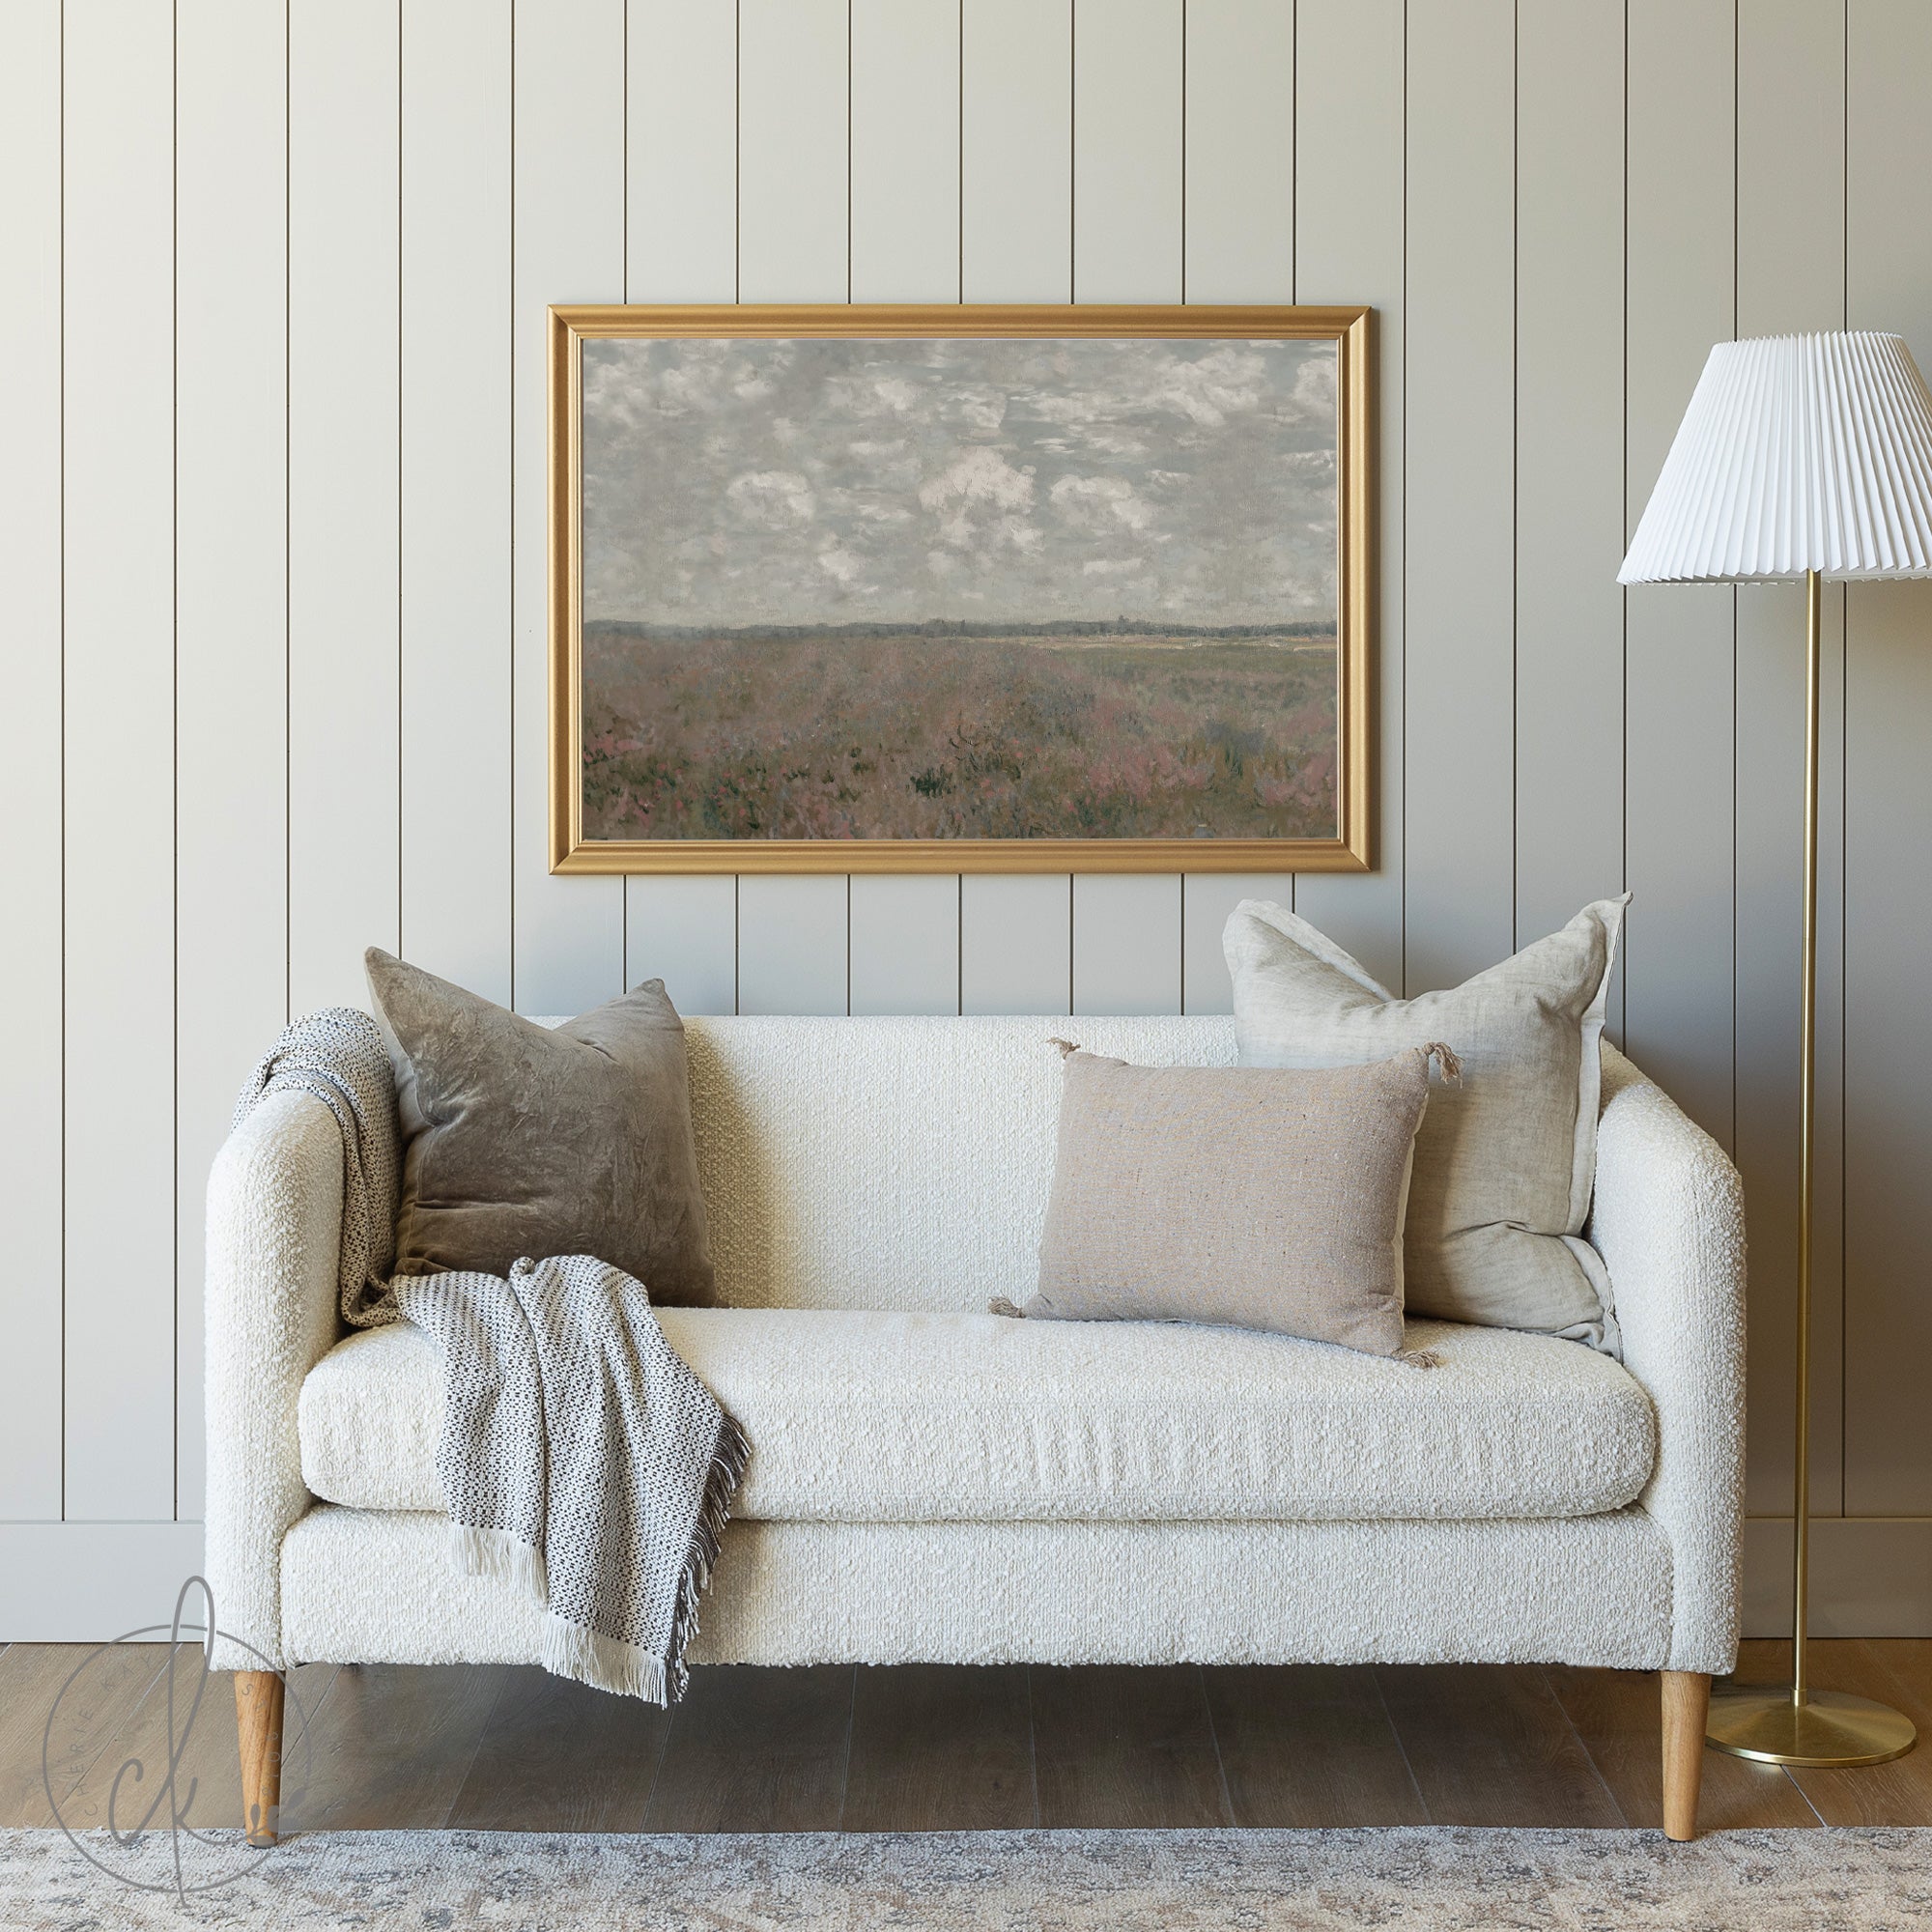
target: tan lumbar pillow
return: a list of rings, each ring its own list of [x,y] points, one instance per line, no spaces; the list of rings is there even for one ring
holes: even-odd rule
[[[1065,1064],[1055,1169],[1041,1244],[1037,1292],[1020,1313],[1037,1320],[1150,1319],[1240,1325],[1392,1355],[1403,1349],[1403,1220],[1412,1150],[1430,1095],[1429,1053],[1417,1048],[1370,1065],[1310,1070],[1140,1066],[1074,1050]]]
[[[1239,904],[1225,927],[1240,1064],[1256,1067],[1325,1065],[1380,1059],[1399,1047],[1446,1038],[1462,1059],[1463,1079],[1438,1095],[1418,1134],[1406,1240],[1406,1303],[1410,1314],[1556,1334],[1615,1350],[1617,1339],[1609,1283],[1600,1258],[1581,1237],[1593,1187],[1605,1004],[1626,895],[1587,906],[1562,929],[1453,989],[1398,1001],[1320,930],[1279,905],[1250,899]]]

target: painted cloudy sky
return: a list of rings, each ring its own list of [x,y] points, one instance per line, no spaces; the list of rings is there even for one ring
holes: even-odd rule
[[[1334,611],[1335,352],[1331,343],[1092,339],[846,340],[592,340],[583,345],[584,612],[587,619],[727,626],[948,619],[1016,624],[1120,616],[1211,627],[1332,618]]]

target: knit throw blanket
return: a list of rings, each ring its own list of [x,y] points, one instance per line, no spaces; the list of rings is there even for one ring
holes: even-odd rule
[[[256,1067],[236,1104],[235,1125],[269,1093],[301,1091],[327,1105],[342,1133],[344,1183],[339,1288],[342,1318],[355,1328],[407,1320],[435,1338],[441,1353],[444,1415],[437,1461],[451,1521],[452,1554],[462,1570],[519,1586],[546,1606],[541,1662],[554,1673],[663,1704],[682,1696],[687,1681],[686,1651],[750,1448],[736,1424],[663,1337],[643,1284],[587,1255],[517,1260],[508,1278],[468,1271],[390,1279],[400,1173],[392,1069],[376,1025],[356,1009],[329,1009],[292,1025]]]

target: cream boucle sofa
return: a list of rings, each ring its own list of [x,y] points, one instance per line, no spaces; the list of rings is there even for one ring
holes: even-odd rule
[[[985,1314],[990,1297],[1029,1293],[1052,1164],[1059,1073],[1054,1033],[1144,1064],[1233,1062],[1232,1021],[1167,1018],[694,1019],[689,1024],[695,1120],[723,1308],[663,1311],[666,1334],[743,1425],[754,1449],[704,1612],[694,1661],[1048,1662],[1537,1661],[1663,1670],[1668,1828],[1691,1834],[1707,1678],[1731,1667],[1736,1647],[1742,1435],[1743,1243],[1740,1183],[1721,1151],[1607,1047],[1593,1239],[1608,1263],[1623,1342],[1622,1364],[1574,1342],[1450,1323],[1411,1323],[1411,1343],[1441,1357],[1434,1371],[1275,1336],[1172,1324],[1020,1322]],[[223,1626],[270,1661],[536,1662],[540,1617],[526,1598],[451,1569],[435,1463],[440,1398],[433,1345],[407,1325],[343,1336],[334,1312],[342,1158],[333,1118],[312,1097],[282,1094],[261,1103],[220,1151],[211,1181],[208,1296],[209,1569]],[[271,1768],[280,1708],[275,1679],[239,1675],[245,1752]]]

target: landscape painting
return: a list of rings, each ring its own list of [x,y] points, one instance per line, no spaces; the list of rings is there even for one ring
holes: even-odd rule
[[[1091,863],[1063,849],[1077,840],[1105,867],[1154,863],[1153,847],[1185,840],[1190,869],[1224,849],[1254,865],[1257,845],[1356,858],[1348,810],[1350,649],[1363,649],[1359,613],[1346,609],[1345,330],[1276,334],[580,333],[569,462],[575,579],[569,609],[570,825],[559,858],[618,855],[625,869],[766,863],[931,866]]]

